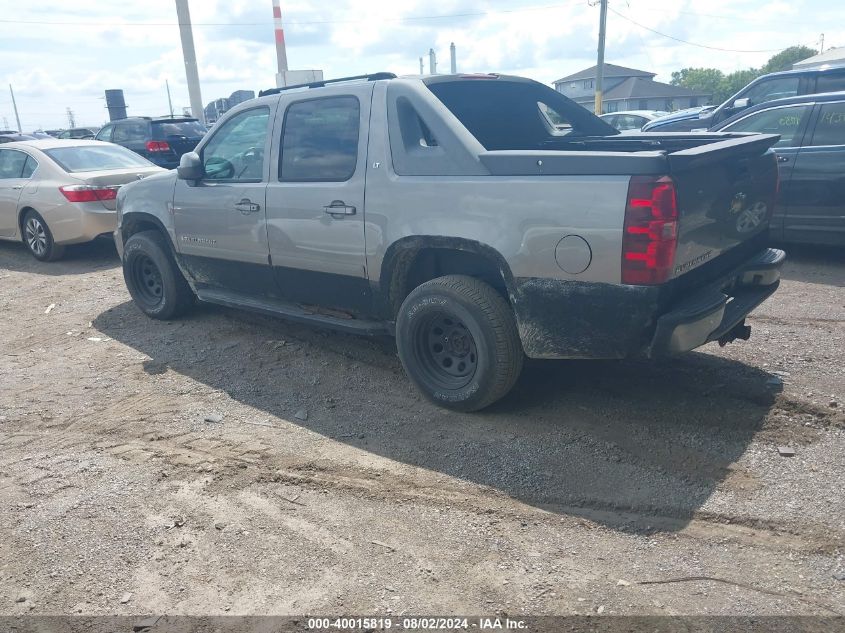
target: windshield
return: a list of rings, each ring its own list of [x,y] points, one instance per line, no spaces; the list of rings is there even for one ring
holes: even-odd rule
[[[198,138],[203,136],[206,132],[206,128],[196,120],[191,120],[187,121],[180,121],[152,122],[153,139],[165,139],[169,137],[179,137]]]
[[[89,145],[48,149],[43,151],[64,170],[70,173],[91,171],[114,170],[143,167],[151,167],[153,164],[131,151],[116,145],[105,144],[101,145]]]
[[[604,136],[615,135],[619,132],[583,107],[552,89],[539,83],[527,81],[513,81],[499,79],[470,79],[463,81],[433,81],[427,86],[461,122],[487,150],[543,149],[550,143],[563,136]]]

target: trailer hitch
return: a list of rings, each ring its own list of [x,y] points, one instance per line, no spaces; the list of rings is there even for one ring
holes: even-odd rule
[[[718,339],[719,346],[723,347],[727,344],[737,339],[748,340],[751,335],[751,327],[745,324],[744,318],[743,320]]]

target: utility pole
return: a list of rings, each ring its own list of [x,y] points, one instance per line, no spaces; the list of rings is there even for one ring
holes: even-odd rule
[[[74,114],[71,108],[67,107],[66,111],[69,127],[69,129],[72,129],[76,127]]]
[[[188,4],[188,0],[175,0],[185,67],[192,115],[202,123],[205,123],[194,43],[193,39],[191,21]]]
[[[824,33],[821,33],[820,36],[820,47],[819,54],[823,53],[824,51]]]
[[[436,55],[433,49],[434,48],[430,48],[429,55],[429,71],[431,75],[436,74]]]
[[[453,41],[450,46],[450,70],[451,74],[457,74],[456,55],[456,47]]]
[[[604,67],[605,46],[606,24],[608,0],[600,0],[600,20],[598,46],[595,93],[595,115],[602,115],[603,65]]]
[[[18,112],[14,95],[13,89],[11,84],[9,84],[10,93],[18,128],[18,132],[22,132],[22,129]]]
[[[419,58],[420,75],[423,75],[424,73],[424,67],[423,58],[421,55]]]
[[[174,114],[171,97],[171,94],[169,88],[169,83],[167,79],[166,80],[166,85],[168,101],[169,109],[171,118],[173,118]]]

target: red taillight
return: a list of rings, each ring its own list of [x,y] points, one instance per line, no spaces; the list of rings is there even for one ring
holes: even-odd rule
[[[119,186],[106,186],[102,187],[86,185],[70,185],[61,187],[59,189],[66,199],[71,202],[92,202],[113,200],[116,199]]]
[[[156,152],[169,151],[170,149],[168,142],[164,141],[147,141],[145,145],[148,152]]]
[[[629,184],[622,245],[622,283],[643,285],[660,284],[669,279],[673,267],[677,243],[678,208],[674,182],[667,176],[658,178],[645,176],[633,176]]]

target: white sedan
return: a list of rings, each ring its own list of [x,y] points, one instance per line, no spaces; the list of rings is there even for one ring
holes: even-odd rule
[[[622,111],[604,114],[599,117],[600,118],[614,127],[621,132],[625,132],[640,131],[643,126],[653,120],[665,116],[670,113],[663,111],[639,110],[632,110],[630,111]]]
[[[42,261],[54,261],[62,256],[65,245],[90,241],[101,235],[111,234],[116,226],[116,194],[121,185],[158,173],[166,171],[129,150],[117,145],[98,141],[46,139],[8,143],[0,146],[0,239],[23,242],[33,256]]]

